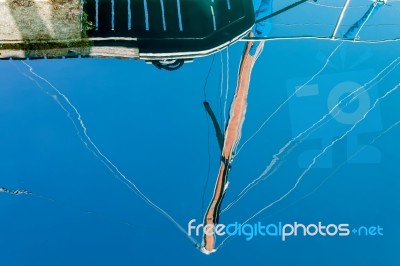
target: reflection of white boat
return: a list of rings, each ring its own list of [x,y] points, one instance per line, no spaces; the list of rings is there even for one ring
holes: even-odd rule
[[[252,0],[217,0],[213,1],[195,0],[86,0],[82,7],[81,0],[74,0],[64,4],[57,4],[57,1],[10,1],[0,0],[0,28],[1,58],[26,58],[89,56],[96,56],[140,59],[154,61],[174,62],[174,60],[185,60],[207,55],[223,48],[247,34],[254,23],[254,13]]]

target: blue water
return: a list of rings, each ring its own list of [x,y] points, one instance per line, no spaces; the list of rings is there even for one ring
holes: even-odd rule
[[[322,155],[289,196],[253,219],[251,223],[300,223],[349,224],[351,228],[378,226],[383,228],[383,236],[358,236],[352,233],[348,237],[298,236],[282,241],[277,237],[256,237],[248,242],[242,237],[234,238],[212,255],[206,257],[166,218],[144,203],[135,193],[120,182],[82,143],[66,113],[45,91],[52,91],[48,84],[38,81],[43,90],[23,75],[31,75],[27,67],[18,61],[1,61],[0,66],[1,87],[0,92],[0,187],[30,190],[34,195],[12,195],[0,193],[0,247],[1,265],[308,265],[400,265],[400,231],[398,227],[400,218],[399,177],[400,126],[395,127],[371,144],[372,140],[400,119],[400,91],[395,91],[383,100],[347,135]],[[211,123],[203,108],[204,95],[203,86],[214,56],[198,59],[175,72],[160,71],[142,62],[111,59],[85,59],[28,61],[34,71],[48,80],[68,97],[81,114],[92,140],[107,157],[154,202],[170,214],[186,230],[190,219],[202,220],[203,212],[211,198],[219,163],[219,149]],[[335,99],[334,90],[340,100],[347,95],[340,91],[367,83],[399,56],[398,42],[376,44],[345,43],[338,49],[325,69],[299,93],[290,99],[252,140],[247,143],[234,160],[229,178],[230,184],[224,203],[225,207],[249,183],[258,177],[281,147],[324,115]],[[316,40],[268,41],[253,70],[247,113],[240,145],[244,143],[282,102],[320,70],[339,42]],[[366,87],[364,97],[342,108],[342,113],[310,134],[281,160],[282,164],[272,176],[261,182],[230,210],[221,215],[220,222],[226,224],[243,221],[287,192],[319,153],[335,139],[339,138],[357,122],[376,100],[399,83],[399,69],[396,68],[375,86]],[[221,98],[221,56],[224,63],[224,81],[226,81],[226,51],[216,54],[206,89],[206,96],[219,118],[223,119],[225,84]],[[244,43],[239,43],[229,48],[229,78],[228,109],[234,92],[237,70]],[[400,7],[394,2],[392,9],[384,7],[375,16],[364,36],[379,39],[376,26]],[[312,30],[316,35],[327,36],[323,31],[331,32],[340,9],[326,8],[331,27]],[[364,7],[352,9],[345,25],[350,25],[368,9],[369,2],[365,0]],[[273,24],[272,34],[292,34],[290,28]],[[301,12],[306,6],[292,12],[291,19],[302,22]],[[388,30],[384,33],[397,38],[396,32]],[[343,5],[332,1],[324,1],[330,4]],[[298,29],[311,30],[304,25]],[[224,238],[217,238],[218,245]],[[210,173],[207,183],[209,161]]]

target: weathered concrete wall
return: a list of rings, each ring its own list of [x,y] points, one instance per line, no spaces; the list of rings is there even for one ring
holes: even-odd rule
[[[60,57],[64,56],[73,57],[80,55],[87,56],[115,57],[128,58],[138,58],[138,51],[134,48],[129,49],[122,47],[113,47],[109,46],[101,47],[93,47],[93,42],[86,37],[86,31],[92,26],[91,22],[87,21],[82,6],[81,0],[0,0],[0,59],[17,58],[23,59],[24,58]]]
[[[66,55],[85,54],[89,53],[89,42],[84,39],[84,31],[82,31],[82,13],[81,0],[0,0],[0,58],[14,58],[57,57]]]
[[[0,41],[15,41],[38,40],[54,40],[77,39],[81,38],[81,0],[0,0]]]

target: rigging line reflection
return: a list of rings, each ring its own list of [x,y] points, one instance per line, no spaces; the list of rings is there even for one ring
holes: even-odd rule
[[[319,190],[325,183],[342,169],[348,162],[352,160],[365,150],[368,146],[368,145],[364,145],[355,152],[348,158],[345,160],[339,165],[327,176],[320,182],[320,184],[311,191],[297,200],[291,204],[287,208],[292,206],[296,204],[302,200],[310,196]],[[378,135],[373,138],[371,142],[370,140],[369,146],[373,144],[380,139],[390,132],[393,129],[399,125],[400,125],[400,120],[391,125],[385,130]]]
[[[335,39],[336,37],[336,35],[341,24],[348,7],[350,2],[350,0],[346,0],[346,1],[342,10],[339,17],[336,25],[331,37],[331,39]]]
[[[311,134],[318,129],[324,125],[330,120],[334,118],[337,114],[332,115],[341,105],[343,103],[348,99],[351,99],[345,104],[344,108],[348,106],[353,101],[362,93],[364,93],[371,89],[377,84],[381,82],[388,75],[397,68],[400,63],[400,57],[398,57],[389,64],[370,80],[352,92],[342,99],[317,121],[315,122],[309,127],[287,142],[277,153],[273,155],[271,161],[266,168],[257,178],[252,181],[240,192],[236,198],[223,209],[221,213],[223,213],[227,211],[237,203],[254,187],[260,182],[265,180],[273,174],[277,169],[280,165],[274,166],[278,163],[282,161],[285,157],[289,155],[292,150]],[[332,117],[323,123],[322,123],[330,114]],[[292,144],[298,141],[292,148],[290,148]],[[366,90],[362,90],[367,87],[370,86],[370,88]],[[374,85],[370,85],[374,83]],[[360,93],[358,92],[363,91]]]
[[[308,80],[303,84],[301,86],[297,87],[295,91],[278,106],[263,122],[258,128],[239,148],[236,154],[236,156],[240,153],[243,148],[255,137],[258,135],[258,134],[271,119],[289,102],[296,94],[311,82],[324,71],[329,64],[331,59],[335,54],[339,48],[343,45],[343,41],[339,44],[335,48],[328,57],[323,66]]]
[[[224,107],[223,111],[224,117],[224,121],[223,126],[227,125],[226,124],[227,117],[226,116],[227,103],[228,99],[229,89],[229,70],[230,72],[229,63],[229,47],[227,47],[226,50],[226,87],[225,92]]]
[[[116,178],[124,184],[144,201],[148,205],[166,218],[176,226],[195,246],[199,245],[195,239],[188,235],[184,228],[168,213],[148,198],[130,179],[126,177],[108,157],[104,155],[92,140],[88,134],[86,126],[79,112],[66,95],[59,90],[51,83],[46,79],[35,72],[34,71],[32,66],[25,62],[21,61],[28,69],[33,76],[43,81],[51,88],[53,92],[47,91],[41,86],[37,80],[32,77],[28,77],[43,91],[46,91],[46,94],[52,97],[62,109],[66,112],[67,116],[71,121],[75,127],[77,134],[84,145],[113,175]]]
[[[207,114],[207,110],[206,109],[205,115],[207,126],[207,159],[208,157],[207,164],[207,173],[203,188],[201,204],[201,216],[203,215],[205,206],[205,197],[206,191],[210,177],[211,166],[211,162],[210,141],[210,127],[208,118]],[[215,58],[215,54],[214,54],[209,68],[206,77],[203,88],[204,99],[204,103],[207,102],[207,94],[206,90],[209,78],[214,64]]]
[[[348,162],[352,160],[365,150],[368,146],[368,145],[365,145],[361,147],[348,158],[343,161],[327,176],[311,191],[302,196],[287,206],[286,206],[278,211],[276,212],[281,212],[294,206],[303,200],[309,197],[315,193],[320,189],[321,189],[326,182],[331,178],[337,174]],[[396,122],[395,122],[383,131],[378,135],[374,137],[372,141],[370,141],[369,145],[373,144],[377,141],[383,137],[400,124],[400,120]]]
[[[239,40],[237,41],[242,42],[247,42],[251,41],[255,42],[260,41],[287,41],[291,40],[295,41],[302,40],[318,40],[334,42],[337,41],[344,42],[359,43],[378,44],[385,43],[398,42],[400,41],[400,37],[372,40],[374,39],[354,40],[342,38],[336,38],[332,41],[331,37],[321,36],[292,36],[280,37],[276,37],[270,36],[272,37],[246,37]]]
[[[224,83],[224,68],[223,53],[221,52],[219,52],[220,56],[220,63],[221,67],[220,72],[221,70],[220,83],[220,87],[219,104],[219,115],[220,123],[223,123],[223,115],[224,117],[223,111],[223,107],[222,101],[223,97]]]
[[[365,120],[369,113],[375,109],[381,101],[396,91],[400,87],[400,83],[399,83],[388,91],[382,96],[376,99],[372,107],[367,110],[362,117],[353,124],[350,129],[349,129],[343,134],[339,137],[334,140],[328,145],[324,147],[320,153],[313,158],[311,162],[308,166],[301,174],[296,180],[295,184],[284,194],[280,197],[274,201],[270,203],[258,211],[248,218],[240,224],[245,224],[249,222],[262,213],[276,204],[282,201],[288,197],[299,185],[304,177],[312,168],[319,159],[330,149],[337,143],[342,140],[354,130],[361,122]],[[231,238],[228,235],[221,243],[218,248],[222,247],[227,240]]]

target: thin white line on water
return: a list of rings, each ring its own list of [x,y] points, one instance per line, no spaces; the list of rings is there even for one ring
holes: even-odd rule
[[[95,29],[97,32],[99,25],[99,0],[96,0],[95,3]]]
[[[162,14],[163,30],[166,31],[166,24],[165,15],[164,4],[164,0],[160,0],[160,2]]]
[[[131,30],[132,28],[132,15],[131,4],[131,0],[127,0],[127,7],[128,23],[128,30]]]
[[[114,30],[114,26],[115,22],[114,24],[115,14],[115,5],[114,0],[111,0],[111,30]]]
[[[144,6],[145,22],[145,28],[147,32],[149,29],[149,18],[148,9],[147,0],[143,0]]]
[[[345,13],[347,9],[350,2],[350,0],[346,0],[346,2],[342,10],[338,20],[335,28],[332,35],[331,39],[335,39],[337,32],[341,24]]]
[[[374,103],[372,107],[349,129],[343,134],[328,145],[316,156],[312,160],[312,161],[309,165],[302,173],[297,179],[293,187],[289,189],[286,193],[276,200],[269,204],[264,207],[248,218],[240,224],[246,224],[252,220],[261,213],[275,205],[275,204],[280,202],[290,195],[298,186],[302,180],[305,175],[309,172],[321,156],[325,154],[327,150],[333,147],[336,143],[340,141],[353,131],[357,126],[359,124],[367,117],[369,113],[375,109],[379,102],[394,92],[400,87],[400,83],[388,91],[382,96],[378,98]],[[217,250],[222,247],[227,240],[231,238],[231,236],[227,236],[221,243],[217,248]]]
[[[177,2],[177,6],[178,18],[178,22],[180,31],[183,31],[182,19],[181,15],[181,11],[180,0],[176,0]]]
[[[238,202],[254,187],[260,182],[271,176],[277,169],[276,168],[271,172],[270,172],[278,161],[281,160],[280,156],[287,150],[290,145],[302,137],[302,139],[307,138],[315,129],[314,128],[326,119],[330,115],[345,101],[352,96],[352,99],[348,102],[351,103],[358,96],[357,93],[371,84],[376,81],[378,83],[380,82],[395,69],[396,69],[399,64],[400,57],[397,57],[370,80],[363,85],[359,87],[351,93],[342,99],[317,121],[313,123],[310,127],[300,133],[285,144],[277,153],[272,156],[272,160],[263,172],[255,179],[251,182],[239,193],[237,197],[220,212],[223,213],[227,211],[231,208]],[[304,138],[303,136],[308,133]],[[387,74],[385,72],[388,70]]]
[[[77,109],[72,103],[66,95],[59,90],[51,83],[46,79],[33,71],[33,67],[24,61],[20,61],[29,69],[30,73],[50,86],[54,92],[54,94],[47,91],[33,78],[29,76],[26,76],[37,84],[37,86],[48,95],[64,110],[76,129],[78,136],[86,148],[93,153],[94,156],[112,173],[114,177],[118,179],[143,200],[148,205],[165,217],[177,227],[191,242],[197,246],[199,246],[199,244],[193,237],[189,236],[184,228],[168,213],[148,198],[130,179],[126,177],[108,157],[104,155],[92,140],[88,134],[86,126],[81,115]],[[74,119],[76,119],[80,126],[79,128]],[[76,114],[75,118],[71,115]],[[71,113],[68,109],[71,109]],[[82,131],[83,134],[79,133]]]
[[[319,75],[323,72],[328,65],[331,59],[335,54],[338,49],[340,48],[343,43],[342,41],[331,53],[328,57],[324,64],[307,82],[300,86],[283,102],[277,107],[274,111],[260,126],[240,147],[239,148],[236,155],[237,156],[247,143],[252,140],[275,115],[286,105],[286,103],[290,101],[297,93],[311,82]]]

